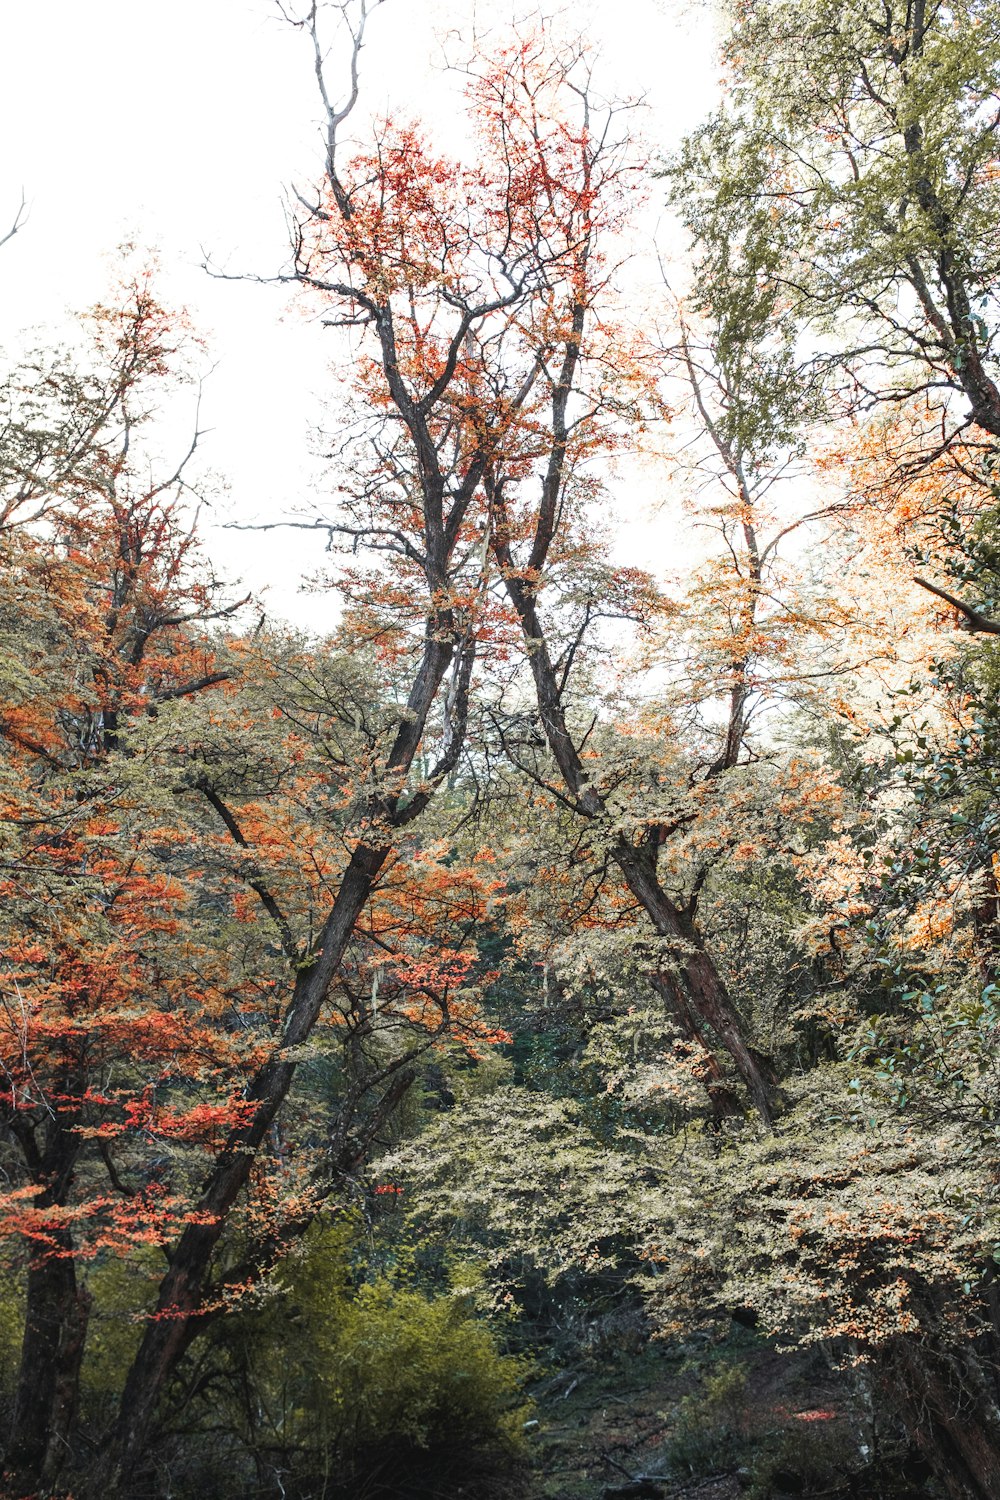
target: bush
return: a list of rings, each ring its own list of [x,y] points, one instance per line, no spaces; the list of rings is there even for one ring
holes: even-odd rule
[[[786,1493],[840,1495],[864,1462],[849,1421],[832,1413],[818,1412],[791,1415],[781,1407],[762,1407],[750,1397],[752,1365],[727,1361],[710,1368],[692,1366],[698,1377],[698,1388],[683,1397],[672,1414],[672,1433],[664,1456],[675,1472],[700,1478],[727,1470],[741,1469],[746,1484],[748,1500],[767,1500]]]
[[[226,1389],[232,1430],[255,1461],[257,1473],[279,1473],[288,1495],[406,1493],[407,1482],[419,1486],[419,1476],[454,1477],[464,1494],[509,1493],[523,1453],[526,1408],[521,1393],[527,1363],[502,1352],[493,1333],[474,1316],[467,1293],[426,1291],[413,1283],[404,1267],[371,1274],[355,1226],[343,1221],[310,1234],[301,1253],[283,1265],[273,1297],[261,1305],[220,1323],[214,1351],[227,1375],[209,1385],[214,1394],[211,1423],[218,1434],[220,1423],[219,1393]]]
[[[463,1441],[513,1443],[523,1421],[518,1392],[525,1371],[521,1361],[501,1354],[493,1334],[473,1316],[470,1300],[463,1292],[432,1293],[408,1284],[406,1264],[371,1275],[364,1264],[353,1225],[343,1221],[335,1228],[325,1228],[309,1237],[302,1256],[285,1264],[280,1278],[284,1295],[276,1311],[278,1333],[284,1340],[292,1329],[302,1328],[305,1337],[296,1341],[296,1361],[307,1375],[306,1402],[336,1445],[353,1449],[400,1436],[419,1448],[460,1433]]]
[[[747,1434],[746,1369],[742,1364],[724,1364],[718,1369],[701,1376],[698,1390],[683,1397],[672,1414],[672,1433],[667,1454],[669,1465],[680,1472],[699,1476],[730,1466],[743,1457]]]
[[[430,1298],[420,1292],[400,1290],[382,1278],[361,1288],[328,1327],[321,1341],[319,1380],[331,1422],[349,1447],[362,1448],[401,1438],[423,1448],[446,1441],[514,1446],[524,1418],[517,1406],[519,1370],[515,1362],[500,1355],[489,1331],[472,1319],[458,1296]]]

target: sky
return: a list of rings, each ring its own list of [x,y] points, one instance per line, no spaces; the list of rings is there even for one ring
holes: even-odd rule
[[[329,603],[301,591],[301,580],[322,563],[322,537],[299,531],[234,531],[226,523],[278,519],[309,503],[321,473],[309,449],[309,428],[338,395],[329,336],[291,309],[287,290],[253,281],[212,278],[202,264],[265,279],[281,269],[288,253],[283,204],[291,188],[315,181],[320,153],[317,102],[305,38],[281,21],[272,0],[6,0],[0,11],[0,234],[13,218],[23,191],[28,214],[17,236],[0,249],[0,347],[15,349],[30,327],[49,345],[72,326],[73,313],[103,298],[112,275],[115,248],[127,240],[157,250],[162,300],[186,308],[207,345],[201,414],[203,460],[226,484],[204,519],[206,544],[220,574],[266,596],[267,613],[322,630]],[[689,0],[575,0],[564,14],[600,51],[597,81],[604,93],[646,97],[637,121],[651,148],[667,151],[708,112],[717,93],[716,30],[710,5]],[[455,82],[442,69],[443,50],[474,34],[500,34],[513,14],[508,0],[386,0],[372,19],[361,68],[361,106],[352,120],[352,133],[363,134],[365,118],[386,112],[429,118],[446,145],[455,117]],[[637,233],[649,242],[656,227],[647,215]],[[632,528],[667,526],[630,517]]]

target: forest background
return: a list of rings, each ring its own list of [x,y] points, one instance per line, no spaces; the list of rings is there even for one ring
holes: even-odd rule
[[[207,275],[294,318],[293,346],[327,396],[307,409],[299,376],[278,427],[282,504],[222,512],[198,395],[210,358],[190,313],[167,306],[171,267],[126,244],[101,298],[53,343],[12,339],[0,425],[0,1234],[5,1272],[0,1317],[5,1494],[28,1495],[646,1494],[696,1492],[996,1496],[1000,1491],[996,1182],[998,846],[996,328],[1000,16],[992,5],[747,3],[720,18],[719,100],[677,145],[650,139],[641,100],[613,95],[592,46],[559,14],[445,32],[447,111],[368,107],[369,43],[394,6],[351,0],[271,11],[321,121],[321,162],[287,191],[283,258],[249,271],[209,258]],[[235,579],[236,539],[251,525],[268,548],[291,536],[314,592],[296,627]],[[35,231],[15,199],[1,256],[13,256]],[[233,444],[250,443],[252,403],[232,417]],[[634,1419],[624,1442],[608,1436],[612,1403]],[[557,1402],[587,1433],[575,1445],[558,1431]]]

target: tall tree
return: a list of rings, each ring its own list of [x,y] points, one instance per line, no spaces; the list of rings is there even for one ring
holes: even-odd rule
[[[9,1188],[2,1196],[2,1237],[26,1267],[25,1330],[6,1481],[19,1494],[50,1484],[70,1454],[89,1304],[87,1264],[160,1246],[168,1266],[126,1389],[102,1484],[115,1484],[119,1458],[141,1456],[159,1396],[194,1335],[262,1274],[357,1168],[414,1078],[413,1060],[447,1032],[482,1041],[467,933],[490,896],[492,876],[456,863],[417,820],[459,756],[473,647],[467,626],[440,716],[430,717],[455,646],[449,610],[436,593],[409,599],[386,633],[377,605],[327,649],[221,634],[239,606],[221,602],[183,504],[187,465],[153,479],[142,431],[172,386],[178,331],[142,274],[123,289],[122,305],[97,310],[94,383],[118,392],[76,463],[54,481],[42,524],[16,526],[4,537],[2,771],[4,849],[2,1115]],[[303,1062],[335,1079],[291,1159],[277,1115]],[[405,772],[421,750],[431,757],[430,772],[408,786]],[[317,1052],[305,1046],[327,1008]]]
[[[998,268],[995,250],[998,130],[1000,126],[1000,35],[995,8],[983,3],[954,6],[911,0],[882,6],[755,2],[742,10],[725,46],[730,88],[723,109],[686,143],[690,216],[770,219],[772,274],[779,280],[791,310],[811,331],[817,367],[843,375],[834,385],[843,399],[867,405],[922,395],[937,409],[941,427],[935,447],[972,425],[993,440],[1000,432],[995,320]]]
[[[130,442],[149,415],[151,394],[176,362],[177,334],[142,273],[121,288],[122,304],[93,314],[95,374],[80,378],[65,364],[58,378],[47,372],[37,403],[19,375],[20,411],[5,457],[15,470],[3,546],[4,703],[2,715],[5,872],[3,1095],[4,1131],[21,1159],[5,1209],[5,1229],[28,1246],[25,1331],[9,1461],[20,1471],[50,1481],[61,1463],[74,1416],[88,1305],[75,1266],[77,1225],[94,1215],[94,1236],[142,1236],[144,1190],[121,1214],[97,1189],[88,1209],[74,1200],[81,1155],[114,1058],[126,1047],[153,1072],[176,1054],[177,1038],[159,1012],[171,990],[154,955],[184,906],[176,883],[150,856],[151,829],[136,822],[129,776],[110,767],[125,719],[223,680],[202,631],[220,613],[187,567],[192,539],[177,522],[175,494],[184,467],[160,483],[140,484],[129,459]],[[50,403],[50,385],[61,413],[54,430],[40,422]],[[151,1003],[141,1023],[135,1016],[136,994],[145,990]],[[45,511],[44,529],[25,526]],[[127,1112],[128,1084],[116,1101]],[[106,1152],[111,1184],[117,1175]]]
[[[396,558],[400,578],[425,577],[468,610],[475,604],[495,638],[509,644],[512,619],[534,684],[540,726],[568,804],[597,834],[660,938],[670,946],[684,1000],[727,1050],[761,1117],[771,1118],[771,1067],[756,1052],[698,929],[693,911],[673,902],[656,873],[665,820],[653,813],[623,829],[598,774],[586,767],[572,712],[573,672],[594,629],[605,616],[634,615],[653,606],[648,578],[606,565],[588,534],[593,467],[620,442],[628,423],[639,420],[643,363],[613,316],[611,248],[626,211],[625,189],[638,170],[627,160],[618,107],[598,103],[584,49],[552,46],[544,32],[527,36],[470,70],[469,102],[480,150],[475,169],[445,159],[413,128],[384,123],[375,149],[343,165],[336,141],[346,115],[327,91],[320,7],[312,6],[297,22],[310,37],[327,114],[328,184],[299,221],[295,280],[338,308],[328,321],[368,333],[374,357],[360,366],[360,391],[379,422],[378,462],[365,486],[347,483],[350,515],[318,520],[316,526],[355,541],[371,529],[373,505],[379,504],[378,546]],[[415,548],[404,525],[419,495],[432,507],[441,536]],[[544,588],[553,600],[552,623],[543,628],[539,606]]]

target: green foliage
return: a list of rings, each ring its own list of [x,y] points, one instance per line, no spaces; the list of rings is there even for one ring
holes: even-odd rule
[[[1000,30],[995,5],[975,0],[949,6],[891,1],[880,7],[830,0],[757,0],[743,7],[725,47],[732,87],[725,108],[690,138],[672,168],[675,200],[699,244],[700,298],[712,304],[739,351],[767,308],[780,312],[778,349],[794,350],[796,321],[810,323],[827,345],[812,365],[818,377],[834,371],[844,357],[859,381],[852,394],[863,399],[888,399],[884,361],[890,363],[900,392],[924,391],[929,377],[966,394],[980,423],[998,432],[993,315],[998,284],[995,245],[998,193],[994,116],[1000,83]],[[765,402],[761,438],[778,434],[794,409],[795,361],[778,353],[764,369],[774,377],[774,397]]]
[[[747,474],[802,444],[803,427],[822,414],[822,387],[798,347],[799,328],[782,283],[794,241],[794,221],[774,213],[769,181],[774,156],[765,132],[721,114],[685,141],[677,155],[662,167],[671,203],[691,237],[695,257],[693,305],[712,329],[712,356],[725,397],[716,416],[716,431]]]
[[[515,1469],[523,1453],[523,1426],[527,1411],[521,1389],[529,1368],[521,1359],[502,1353],[495,1335],[474,1316],[469,1288],[433,1292],[420,1285],[412,1268],[412,1256],[397,1248],[395,1267],[377,1270],[357,1221],[346,1216],[331,1224],[314,1227],[298,1252],[281,1266],[271,1291],[258,1308],[245,1310],[218,1327],[212,1357],[227,1395],[221,1406],[215,1396],[210,1410],[196,1406],[200,1420],[231,1430],[259,1465],[269,1454],[285,1453],[290,1469],[301,1476],[325,1472],[339,1486],[377,1470],[383,1477],[427,1464],[448,1466],[463,1462],[486,1473]],[[178,1418],[190,1422],[187,1409]]]
[[[383,1281],[363,1286],[339,1313],[325,1322],[317,1351],[317,1379],[327,1404],[326,1417],[346,1438],[346,1446],[361,1448],[403,1439],[423,1448],[458,1439],[464,1443],[498,1442],[514,1447],[520,1425],[518,1409],[510,1410],[517,1395],[517,1366],[503,1364],[489,1331],[473,1322],[459,1297],[430,1298],[420,1292],[400,1290]]]
[[[0,1281],[0,1392],[6,1397],[12,1391],[17,1372],[24,1321],[23,1298],[23,1284],[20,1276],[12,1275],[9,1267],[5,1266]]]
[[[487,1267],[498,1305],[506,1307],[534,1276],[551,1285],[584,1272],[593,1276],[616,1266],[633,1232],[633,1213],[643,1181],[637,1160],[646,1138],[626,1133],[613,1147],[590,1128],[590,1113],[579,1103],[510,1086],[466,1103],[384,1164],[394,1180],[403,1182],[414,1199],[413,1224],[422,1235],[442,1239],[480,1257]]]
[[[666,1414],[671,1434],[663,1455],[672,1473],[696,1478],[739,1469],[750,1500],[767,1500],[776,1493],[837,1494],[840,1486],[865,1466],[856,1435],[840,1414],[823,1409],[791,1413],[784,1402],[775,1404],[772,1392],[762,1396],[754,1390],[754,1353],[766,1371],[766,1346],[762,1343],[746,1357],[736,1358],[722,1348],[688,1361],[680,1373],[694,1379],[694,1387]],[[802,1368],[787,1394],[809,1400],[809,1371]]]
[[[787,1427],[766,1433],[758,1442],[750,1464],[749,1500],[769,1500],[776,1494],[793,1492],[807,1495],[850,1494],[860,1481],[871,1484],[868,1494],[884,1493],[880,1479],[890,1486],[898,1469],[899,1455],[893,1455],[894,1461],[886,1474],[866,1473],[862,1456],[846,1422],[820,1419],[807,1422],[796,1421]],[[852,1486],[845,1491],[840,1488],[846,1485]]]
[[[455,1441],[515,1448],[522,1421],[518,1392],[525,1368],[515,1359],[501,1356],[491,1333],[473,1318],[467,1297],[461,1292],[436,1297],[401,1283],[397,1277],[382,1274],[351,1289],[347,1276],[352,1248],[350,1232],[325,1230],[310,1237],[304,1256],[285,1265],[280,1276],[293,1318],[311,1331],[308,1359],[313,1385],[307,1400],[336,1448],[347,1453],[401,1440],[422,1448]]]
[[[81,1380],[83,1400],[88,1407],[111,1408],[120,1394],[123,1378],[139,1344],[143,1329],[143,1316],[161,1272],[162,1259],[155,1250],[137,1250],[127,1257],[104,1255],[86,1269],[86,1292],[92,1300]]]
[[[671,1468],[684,1473],[700,1475],[731,1467],[744,1450],[748,1421],[746,1393],[748,1372],[744,1364],[724,1363],[702,1375],[695,1390],[684,1396],[671,1413],[671,1438],[667,1453]]]

